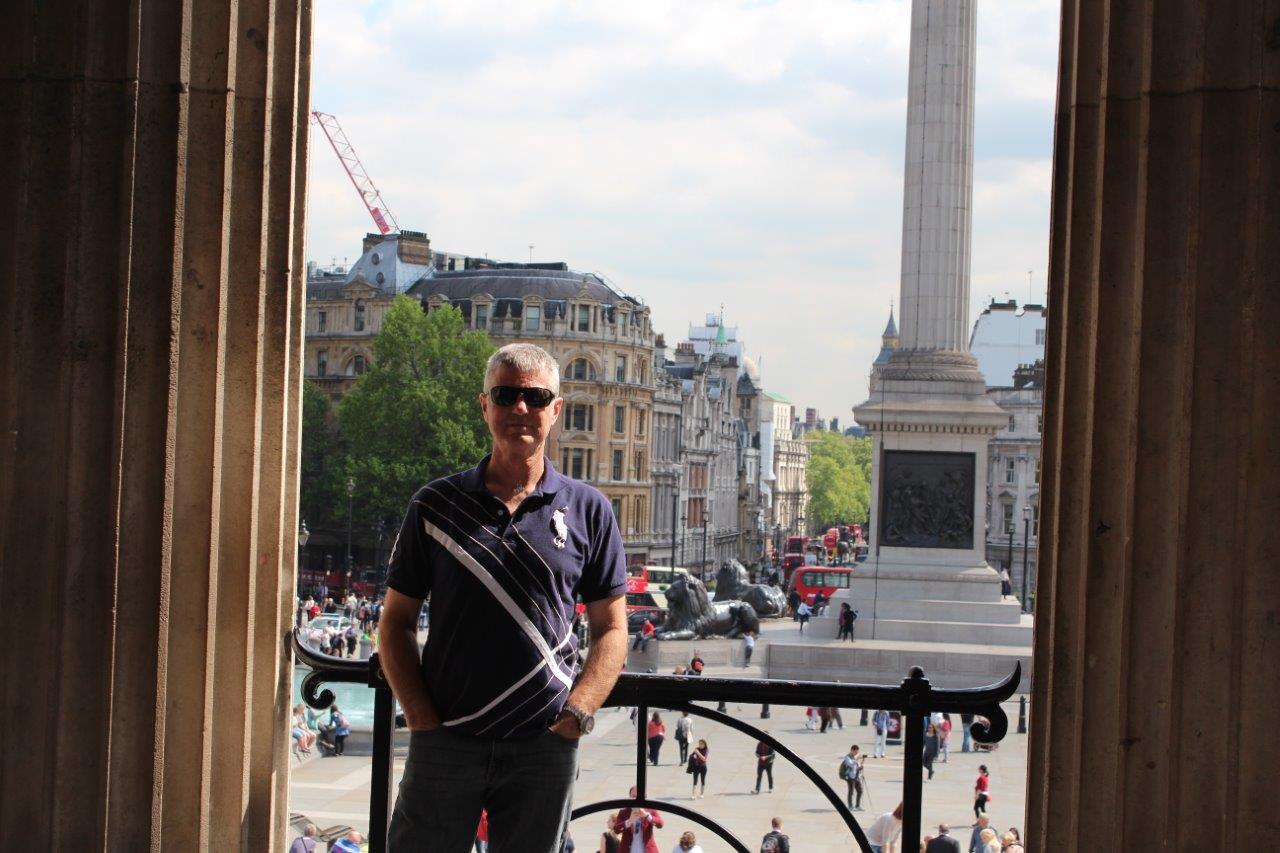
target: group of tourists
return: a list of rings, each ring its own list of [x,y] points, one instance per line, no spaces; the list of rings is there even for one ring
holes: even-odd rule
[[[1026,853],[1019,831],[1014,826],[1001,833],[991,826],[988,818],[984,813],[970,828],[970,838],[966,853]],[[966,849],[961,847],[961,841],[951,834],[951,827],[946,823],[940,823],[938,827],[938,835],[925,834],[921,844],[921,853],[961,853]]]
[[[822,734],[834,725],[843,730],[843,720],[839,708],[827,706],[829,707],[806,707],[805,712],[805,730],[810,731],[817,731]]]

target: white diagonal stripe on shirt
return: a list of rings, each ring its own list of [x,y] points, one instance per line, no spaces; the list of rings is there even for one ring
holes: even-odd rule
[[[498,581],[470,554],[442,530],[423,518],[424,530],[451,553],[454,557],[484,585],[530,639],[555,678],[567,686],[571,685],[572,679],[560,669],[546,640]]]
[[[533,669],[486,705],[475,713],[443,722],[443,725],[448,726],[462,724],[481,717],[507,698],[526,683],[546,666],[546,662],[539,662]]]

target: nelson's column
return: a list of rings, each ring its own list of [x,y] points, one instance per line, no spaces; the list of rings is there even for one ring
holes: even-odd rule
[[[998,575],[984,560],[987,441],[1009,420],[1006,414],[986,396],[986,383],[967,347],[972,186],[976,0],[913,0],[904,185],[899,347],[872,371],[870,399],[854,408],[855,418],[874,437],[870,554],[854,579],[847,599],[860,613],[858,636],[879,639],[1025,647],[1028,658],[1032,627],[1017,601],[1002,598]]]

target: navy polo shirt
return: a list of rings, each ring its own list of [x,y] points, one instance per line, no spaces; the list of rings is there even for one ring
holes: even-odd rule
[[[483,484],[488,456],[475,468],[431,482],[414,495],[392,551],[387,586],[409,597],[429,598],[430,628],[422,659],[424,682],[444,725],[459,733],[496,738],[527,736],[545,729],[560,713],[578,669],[577,639],[572,628],[576,594],[588,603],[626,593],[625,557],[621,537],[609,503],[597,489],[558,474],[548,459],[538,488],[524,499],[514,515]]]

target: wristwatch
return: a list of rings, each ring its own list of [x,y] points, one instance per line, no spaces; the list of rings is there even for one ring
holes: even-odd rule
[[[562,713],[567,713],[574,717],[577,721],[580,733],[584,736],[590,734],[594,727],[594,716],[588,713],[584,710],[570,703],[566,703],[562,709]]]

